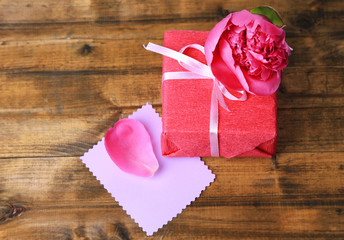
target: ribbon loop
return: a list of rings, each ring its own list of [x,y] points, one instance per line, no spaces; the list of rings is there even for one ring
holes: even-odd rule
[[[227,111],[230,111],[224,99],[225,98],[235,101],[244,101],[248,98],[245,91],[238,91],[242,94],[240,98],[233,95],[229,92],[221,82],[219,82],[213,74],[210,67],[200,62],[199,61],[184,54],[184,51],[188,48],[192,48],[196,49],[200,51],[204,54],[204,47],[198,44],[191,44],[184,47],[178,52],[168,48],[154,44],[149,42],[147,46],[142,46],[147,50],[172,58],[178,61],[180,65],[188,71],[172,72],[167,72],[163,74],[162,80],[195,79],[213,79],[213,84],[211,98],[210,113],[209,134],[210,148],[211,156],[219,156],[218,124],[218,104]]]

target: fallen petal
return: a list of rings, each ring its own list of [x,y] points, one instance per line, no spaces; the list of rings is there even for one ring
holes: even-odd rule
[[[153,151],[152,145],[149,133],[148,133],[143,124],[136,120],[127,118],[118,121],[113,127],[108,130],[105,136],[105,147],[113,162],[122,170],[126,172],[137,176],[146,177],[153,176],[159,167],[158,161]]]

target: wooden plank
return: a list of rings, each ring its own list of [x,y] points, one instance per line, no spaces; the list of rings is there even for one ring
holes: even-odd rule
[[[343,122],[344,116],[342,115],[343,109],[341,108],[319,108],[303,109],[282,109],[278,111],[278,127],[279,131],[278,146],[278,152],[311,152],[344,151],[344,127]]]
[[[339,205],[344,204],[344,152],[313,152],[311,153],[278,153],[275,160],[264,158],[234,158],[230,159],[220,158],[202,158],[216,176],[216,181],[202,193],[202,197],[193,204],[196,207],[213,205],[218,206],[289,206],[304,206],[313,207],[323,205],[331,201],[338,203]],[[110,195],[80,160],[79,156],[73,157],[48,157],[0,158],[2,169],[0,176],[1,181],[0,186],[1,199],[30,206],[38,204],[47,209],[56,206],[63,208],[76,207],[74,200],[78,199],[77,206],[92,207],[102,207],[116,205]]]
[[[85,152],[104,136],[105,132],[121,117],[122,118],[120,109],[107,114],[97,115],[86,115],[72,116],[64,115],[60,116],[56,115],[51,115],[40,117],[34,117],[29,114],[21,117],[5,118],[0,119],[1,133],[5,137],[1,138],[0,157],[19,156],[25,157],[34,156],[80,156]]]
[[[126,117],[138,108],[115,109],[105,114],[85,114],[36,116],[32,115],[28,112],[26,114],[0,118],[1,134],[9,137],[1,139],[0,152],[0,158],[16,157],[57,156],[80,156],[104,136],[107,129],[113,125],[118,119]],[[344,151],[344,128],[343,124],[344,114],[343,108],[316,108],[282,109],[278,111],[279,132],[278,147],[277,151],[281,153],[290,152],[337,152]],[[161,107],[156,107],[157,111],[161,114]]]
[[[289,153],[281,152],[277,154],[275,159],[243,158],[234,158],[230,159],[220,158],[202,158],[216,176],[216,180],[207,191],[204,191],[201,205],[215,201],[212,199],[208,202],[208,198],[216,196],[216,205],[232,205],[275,206],[277,201],[279,205],[306,206],[310,207],[324,204],[328,201],[337,199],[337,202],[343,202],[344,180],[344,152],[331,152],[325,153],[321,152],[303,153]]]
[[[24,23],[33,22],[37,22],[72,21],[88,21],[95,18],[95,12],[92,5],[90,0],[85,1],[81,0],[63,0],[58,2],[50,0],[42,2],[27,0],[17,0],[13,1],[5,0],[0,2],[0,18],[2,23],[15,23],[20,22]]]
[[[312,68],[292,67],[288,67],[283,71],[281,84],[278,91],[278,105],[279,109],[284,108],[295,108],[322,107],[329,106],[336,107],[341,106],[344,102],[343,98],[344,88],[344,72],[342,67],[316,67]],[[299,79],[296,82],[295,79]]]
[[[63,40],[51,40],[21,41],[9,42],[4,45],[0,45],[0,71],[75,71],[98,70],[129,70],[143,71],[151,66],[157,67],[161,66],[161,56],[144,50],[141,45],[148,43],[147,39],[128,40],[124,41],[120,40],[101,40],[79,39],[67,39]],[[341,39],[333,39],[329,42],[333,49],[323,45],[326,40],[326,36],[317,38],[309,37],[302,39],[293,39],[289,38],[289,44],[295,48],[293,54],[290,58],[290,66],[296,66],[300,67],[309,66],[344,66],[344,57]],[[155,43],[162,44],[162,40],[156,40]],[[321,50],[314,52],[314,48]]]
[[[0,116],[7,117],[13,117],[19,115],[84,115],[110,113],[119,108],[125,108],[142,105],[148,102],[152,104],[161,104],[161,68],[149,69],[145,72],[112,71],[78,72],[53,72],[9,74],[0,74]]]
[[[326,206],[312,208],[306,207],[230,207],[232,206],[218,208],[214,206],[208,207],[188,208],[180,215],[149,239],[235,239],[342,239],[344,234],[342,222],[344,218],[330,207]],[[140,228],[119,209],[106,208],[68,209],[41,209],[37,206],[19,218],[0,226],[0,236],[4,239],[101,239],[142,239],[146,237]]]
[[[279,10],[284,18],[296,13],[300,15],[295,19],[306,28],[313,25],[318,20],[326,17],[326,11],[337,13],[343,8],[343,3],[337,1],[321,2],[316,2],[309,0],[300,2],[294,1],[283,2],[272,0],[273,1],[256,0],[248,2],[240,2],[232,0],[199,1],[195,0],[187,0],[162,2],[158,0],[145,1],[135,0],[120,1],[118,0],[62,0],[57,2],[53,0],[48,0],[43,3],[34,2],[30,0],[2,0],[0,6],[0,18],[2,23],[24,23],[59,22],[63,23],[70,22],[93,21],[132,21],[149,20],[176,19],[209,18],[218,20],[229,12],[236,11],[243,9],[252,9],[257,6],[269,5]]]
[[[74,72],[40,72],[36,73],[0,74],[0,117],[13,117],[19,115],[69,115],[110,113],[115,109],[142,105],[148,102],[155,105],[161,105],[161,68],[148,68],[145,72],[127,71],[96,71]],[[278,109],[291,108],[330,107],[344,107],[344,81],[344,72],[341,68],[313,67],[304,68],[290,67],[283,72],[282,84],[278,93]],[[294,81],[295,77],[301,81]]]
[[[139,227],[125,213],[122,209],[108,207],[104,208],[100,207],[93,208],[77,207],[73,209],[53,208],[45,208],[39,205],[31,207],[29,210],[16,219],[11,219],[0,225],[0,237],[3,239],[38,239],[50,239],[54,240],[61,239],[76,239],[80,240],[87,239],[142,239],[145,235]]]
[[[31,208],[38,204],[42,209],[59,208],[80,207],[78,208],[112,206],[116,209],[118,206],[111,196],[80,160],[79,156],[75,157],[56,157],[42,158],[38,157],[34,158],[3,158],[0,160],[2,167],[0,175],[1,182],[0,187],[1,201],[15,201],[15,203]],[[76,200],[80,201],[77,204]]]
[[[0,24],[0,30],[2,33],[0,40],[5,44],[9,41],[18,41],[53,40],[73,39],[122,40],[148,39],[153,40],[163,38],[163,33],[168,30],[185,30],[208,31],[214,27],[218,20],[214,19],[201,18],[191,19],[177,19],[179,18],[167,21],[143,21],[137,22],[133,21],[125,22],[113,22],[109,21],[99,22],[74,22],[66,24],[52,23],[30,24],[26,23],[6,24]],[[305,29],[301,22],[296,21],[295,13],[286,15],[285,21],[287,26],[284,28],[287,35],[287,40],[294,38],[301,39],[305,37],[313,37],[320,38],[327,37],[327,41],[331,41],[331,39],[342,39],[342,25],[338,18],[342,17],[344,13],[332,14],[325,12],[326,18],[324,17],[321,22],[316,24],[310,29]],[[304,18],[303,21],[307,21],[307,14]]]
[[[0,62],[1,66],[0,71],[74,71],[97,70],[120,70],[118,71],[128,70],[129,65],[133,69],[142,69],[147,66],[146,61],[158,64],[159,61],[161,66],[161,58],[152,54],[148,54],[142,47],[142,42],[130,40],[125,42],[108,40],[100,41],[87,39],[83,40],[69,40],[47,41],[19,42],[11,42],[0,47],[1,52],[0,57],[4,59]]]
[[[312,238],[341,238],[344,233],[343,219],[344,197],[343,193],[344,183],[343,152],[338,153],[300,153],[292,154],[284,153],[278,154],[275,162],[268,159],[240,158],[227,159],[221,158],[204,158],[205,162],[217,177],[214,183],[194,202],[175,219],[155,235],[156,239],[163,236],[169,239],[182,238],[195,239],[203,236],[207,239],[240,238],[279,238],[292,239],[305,237]],[[117,236],[119,228],[127,233],[133,239],[141,239],[144,235],[140,229],[125,213],[84,166],[78,157],[63,157],[59,158],[22,158],[0,159],[2,170],[0,174],[1,183],[0,188],[0,204],[4,205],[8,202],[25,206],[28,210],[18,217],[8,220],[0,225],[0,237],[13,236],[40,239],[64,237],[77,234],[79,229],[83,229],[85,237],[94,237],[100,232],[108,237]],[[32,219],[35,219],[35,227],[32,226]]]

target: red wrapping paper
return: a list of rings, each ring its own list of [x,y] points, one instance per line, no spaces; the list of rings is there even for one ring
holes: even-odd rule
[[[209,130],[211,93],[213,84],[211,79],[179,79],[177,80],[165,80],[162,85],[162,122],[163,126],[161,140],[162,150],[163,156],[176,157],[187,157],[210,156]],[[270,96],[262,97],[249,94],[247,100],[243,102],[225,99],[230,111],[229,113],[219,105],[219,124],[218,131],[220,156],[228,158],[235,157],[271,157],[275,155],[277,139],[277,112],[276,93]],[[165,47],[178,51],[183,47],[190,44],[196,43],[204,46],[208,32],[192,31],[169,31],[165,33],[164,42]],[[186,71],[177,61],[165,56],[163,58],[163,73],[167,72]],[[184,53],[206,64],[204,55],[196,50],[189,50]]]

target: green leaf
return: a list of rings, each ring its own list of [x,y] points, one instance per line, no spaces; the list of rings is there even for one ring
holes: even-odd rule
[[[279,27],[282,27],[284,24],[280,15],[276,10],[271,7],[267,6],[260,6],[251,10],[251,13],[256,14],[262,15],[266,17],[275,25]]]

